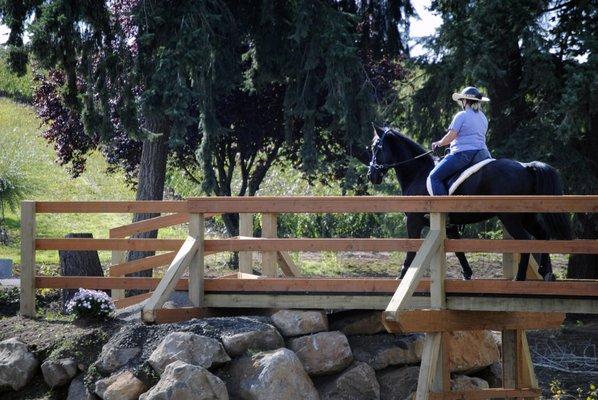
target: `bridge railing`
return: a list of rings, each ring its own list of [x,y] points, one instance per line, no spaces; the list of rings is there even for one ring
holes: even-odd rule
[[[285,271],[281,256],[288,251],[307,252],[330,251],[418,251],[424,246],[436,249],[441,245],[444,252],[462,251],[468,252],[519,253],[598,253],[598,240],[548,241],[490,240],[468,239],[455,240],[447,239],[442,234],[424,239],[392,238],[388,239],[356,238],[313,239],[276,237],[276,215],[283,213],[430,212],[433,224],[439,225],[447,212],[596,212],[598,208],[598,196],[473,196],[436,197],[364,196],[360,197],[259,197],[193,198],[186,201],[128,201],[38,202],[26,201],[22,203],[22,254],[21,279],[22,290],[21,313],[25,315],[35,315],[34,292],[37,287],[76,288],[81,287],[111,289],[118,293],[126,289],[156,289],[160,280],[152,278],[124,277],[129,273],[165,265],[174,265],[185,239],[148,239],[126,238],[133,234],[187,222],[193,243],[186,249],[195,253],[201,248],[202,257],[194,256],[182,263],[181,271],[190,264],[193,272],[190,277],[194,289],[190,291],[200,305],[203,295],[195,295],[203,284],[203,255],[219,252],[262,252],[264,276],[276,276],[278,264]],[[36,215],[42,213],[169,213],[155,218],[111,229],[109,239],[55,238],[37,238],[35,226]],[[113,250],[113,265],[109,271],[109,277],[35,277],[35,252],[42,250]],[[240,213],[245,221],[241,233],[248,232],[248,218],[254,213],[262,213],[263,238],[238,237],[225,239],[204,239],[203,234],[204,218],[223,213]],[[168,251],[168,253],[129,262],[122,262],[124,252],[133,250],[144,251]],[[421,250],[415,264],[423,267],[409,269],[422,274],[430,261],[430,255],[423,259]],[[177,279],[171,288],[188,288],[190,283]],[[296,269],[287,255],[288,275],[293,275]],[[245,263],[242,272],[249,272]],[[252,292],[251,288],[245,287],[244,292]]]

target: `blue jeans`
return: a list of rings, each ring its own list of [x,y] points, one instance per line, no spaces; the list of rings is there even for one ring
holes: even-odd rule
[[[445,185],[444,181],[453,175],[463,170],[472,163],[475,157],[477,162],[490,157],[489,151],[485,150],[477,150],[463,151],[449,154],[434,167],[429,176],[433,194],[437,196],[442,195],[448,195],[448,191]]]

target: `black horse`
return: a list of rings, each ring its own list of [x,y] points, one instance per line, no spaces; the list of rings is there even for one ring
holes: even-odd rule
[[[485,166],[462,183],[454,194],[459,195],[563,195],[563,190],[559,175],[553,167],[541,162],[522,163],[508,159],[498,159]],[[427,177],[435,165],[433,157],[415,142],[390,128],[376,128],[372,145],[372,157],[367,178],[374,184],[380,184],[384,176],[390,168],[394,168],[404,195],[428,195],[426,184]],[[451,238],[459,238],[459,233],[455,226],[479,222],[497,216],[513,239],[528,239],[547,240],[551,238],[565,240],[572,239],[571,227],[566,214],[552,213],[541,214],[531,213],[499,213],[495,214],[453,213],[448,216],[449,227],[446,235]],[[419,238],[424,227],[429,225],[429,221],[423,213],[406,213],[408,237]],[[541,254],[539,258],[539,273],[546,280],[554,280],[549,254]],[[525,280],[529,254],[521,254],[516,280]],[[472,272],[463,253],[456,253],[463,268],[464,279],[470,279]],[[415,256],[415,252],[408,252],[400,276],[404,276]]]

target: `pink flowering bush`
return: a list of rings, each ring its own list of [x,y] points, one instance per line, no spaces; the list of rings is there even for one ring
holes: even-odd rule
[[[99,318],[101,319],[109,317],[115,309],[112,299],[104,292],[84,289],[80,288],[79,290],[67,304],[66,309],[68,313],[73,313],[76,318]]]

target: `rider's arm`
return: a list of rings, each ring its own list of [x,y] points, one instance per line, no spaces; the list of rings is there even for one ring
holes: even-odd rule
[[[458,132],[452,129],[450,129],[440,141],[434,142],[432,144],[432,148],[434,149],[437,147],[441,147],[449,145],[457,136]]]

